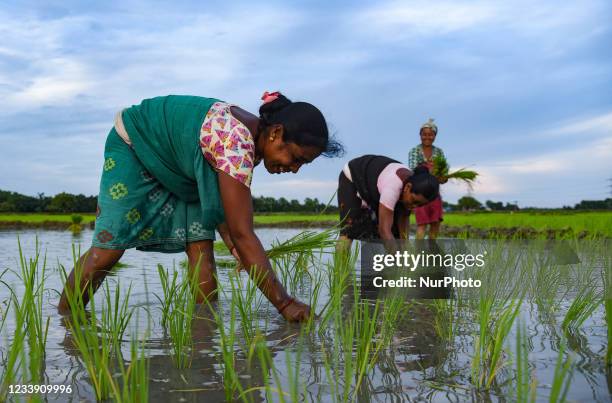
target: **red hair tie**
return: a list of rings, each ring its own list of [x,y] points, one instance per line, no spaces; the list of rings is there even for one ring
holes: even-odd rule
[[[271,102],[275,100],[280,96],[280,92],[277,91],[270,93],[267,91],[265,91],[262,96],[261,99],[262,99],[264,104]]]

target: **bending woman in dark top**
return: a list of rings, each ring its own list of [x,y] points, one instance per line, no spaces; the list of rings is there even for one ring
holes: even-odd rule
[[[438,180],[425,168],[418,168],[413,171],[404,165],[388,157],[375,155],[364,155],[348,162],[339,175],[338,202],[342,227],[340,239],[350,241],[354,239],[364,240],[375,239],[390,240],[399,238],[408,239],[408,215],[410,209],[426,204],[438,196],[439,188]]]

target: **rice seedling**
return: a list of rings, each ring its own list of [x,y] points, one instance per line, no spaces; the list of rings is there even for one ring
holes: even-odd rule
[[[290,294],[296,294],[304,277],[308,272],[308,262],[312,259],[312,255],[308,252],[302,252],[304,253],[282,255],[275,258],[271,262],[275,271],[279,273],[280,281],[288,290]]]
[[[138,340],[134,335],[138,334],[137,326],[133,331],[130,346],[130,364],[126,366],[124,362],[120,362],[121,378],[121,397],[115,397],[117,401],[130,402],[143,402],[148,401],[149,387],[149,365],[145,353],[145,343],[149,333],[149,328],[148,326],[142,340]],[[136,323],[139,322],[137,317]]]
[[[320,232],[308,231],[304,231],[285,241],[275,243],[271,248],[266,250],[266,253],[269,259],[273,260],[285,255],[300,254],[308,251],[319,250],[335,247],[338,230],[337,226]]]
[[[303,325],[305,331],[309,333],[314,327],[316,322],[315,319],[320,317],[320,312],[318,315],[317,313],[321,292],[325,284],[324,278],[324,274],[320,270],[316,270],[316,273],[312,273],[310,276],[309,302],[309,306],[311,307],[310,317],[308,321]]]
[[[339,395],[339,380],[335,377],[334,370],[334,365],[335,361],[330,357],[333,356],[333,350],[329,352],[326,348],[326,343],[323,339],[320,346],[321,350],[321,357],[323,365],[323,370],[329,386],[329,396],[333,402],[337,402]],[[332,349],[334,349],[334,345],[338,343],[336,342],[332,344]]]
[[[249,393],[260,390],[265,393],[267,401],[294,402],[305,401],[306,397],[306,385],[300,382],[300,374],[302,362],[301,359],[304,346],[304,338],[307,333],[303,328],[298,337],[297,344],[295,349],[285,348],[285,373],[281,374],[275,366],[272,357],[272,353],[266,343],[266,339],[260,334],[258,334],[253,345],[253,353],[257,354],[259,365],[260,363],[264,385],[252,387],[244,391],[240,394],[239,399],[243,399]],[[284,387],[283,381],[287,384]]]
[[[163,298],[156,294],[155,295],[160,304],[161,316],[161,326],[167,330],[171,310],[173,302],[175,299],[175,295],[178,290],[178,272],[174,269],[171,279],[167,270],[165,270],[161,264],[158,264],[158,273],[163,294]]]
[[[286,378],[288,382],[289,400],[292,402],[304,401],[306,394],[306,385],[300,382],[301,357],[304,346],[304,332],[302,332],[298,340],[295,352],[292,352],[288,349],[285,350],[285,361],[287,373]]]
[[[612,365],[612,255],[607,248],[608,252],[603,255],[603,271],[602,271],[604,287],[604,303],[605,315],[607,326],[607,343],[606,362],[608,366]]]
[[[46,323],[43,318],[42,309],[44,303],[43,296],[46,273],[46,258],[44,258],[39,268],[40,256],[39,246],[37,241],[35,249],[35,258],[27,259],[24,255],[19,242],[19,251],[21,271],[21,280],[23,281],[24,291],[22,298],[21,306],[18,306],[17,301],[14,302],[15,309],[20,310],[25,317],[28,339],[29,357],[30,369],[29,373],[31,382],[39,382],[42,378],[41,370],[44,365],[45,354],[45,350],[49,326],[50,317],[47,317]]]
[[[206,298],[205,302],[208,306],[219,331],[220,351],[218,355],[220,364],[223,369],[223,380],[226,398],[226,401],[233,401],[237,392],[240,400],[246,400],[246,393],[241,385],[235,365],[236,361],[235,349],[236,341],[236,312],[238,308],[234,302],[230,303],[229,317],[226,316],[222,308],[215,309]],[[257,342],[260,338],[256,336],[252,341]],[[218,283],[222,293],[223,291],[222,286]]]
[[[128,366],[120,365],[122,381],[121,396],[115,400],[126,402],[144,402],[148,401],[149,389],[149,368],[145,353],[144,341],[139,341],[133,337],[130,344],[130,362]]]
[[[436,299],[432,300],[433,307],[435,313],[433,325],[439,337],[449,343],[453,343],[457,328],[456,318],[458,315],[457,311],[458,305],[457,300],[453,298],[448,298],[444,299]]]
[[[354,317],[357,327],[355,331],[357,335],[356,344],[356,352],[357,374],[355,388],[358,391],[362,383],[363,379],[375,366],[381,352],[388,347],[398,322],[400,312],[404,306],[404,302],[399,296],[393,296],[386,299],[382,304],[380,300],[377,300],[371,313],[367,301],[363,301],[355,306]]]
[[[193,289],[197,287],[197,278],[198,272],[194,270],[192,278],[186,273],[173,296],[168,308],[167,325],[167,329],[172,340],[172,354],[174,363],[177,368],[186,368],[191,366],[192,350],[193,345],[192,332],[192,322],[194,315],[196,304]]]
[[[250,281],[243,282],[239,272],[229,273],[229,283],[231,294],[231,299],[232,309],[236,308],[240,317],[240,322],[242,330],[242,335],[245,341],[244,351],[248,351],[250,346],[259,330],[258,325],[257,314],[263,302],[262,294],[258,292],[257,285],[260,279],[256,278]],[[258,275],[262,277],[266,274],[263,273]]]
[[[500,309],[494,311],[494,301],[488,298],[481,298],[479,302],[479,310],[478,314],[479,326],[479,333],[476,335],[474,343],[474,354],[471,365],[471,380],[474,385],[480,388],[488,389],[491,385],[502,365],[503,351],[503,346],[517,316],[523,299],[521,294],[521,297],[517,299],[511,299]]]
[[[573,300],[566,313],[563,321],[561,325],[562,329],[566,332],[579,329],[582,325],[602,303],[603,298],[597,294],[593,289],[583,288]]]
[[[376,364],[380,353],[388,347],[397,325],[400,313],[404,305],[403,299],[396,295],[388,296],[384,303],[380,300],[372,301],[360,300],[358,285],[353,269],[350,263],[354,261],[351,254],[346,253],[335,260],[330,277],[330,300],[326,306],[327,310],[324,320],[332,324],[331,349],[326,348],[325,337],[322,346],[322,356],[326,376],[328,380],[334,401],[346,401],[355,399],[363,383]],[[352,291],[352,305],[350,311],[345,314],[342,309],[342,297],[347,289]],[[321,326],[318,334],[322,333]]]
[[[134,311],[128,307],[132,285],[129,286],[125,296],[121,299],[121,284],[117,278],[115,286],[114,298],[110,289],[109,281],[105,282],[103,295],[104,299],[104,309],[102,309],[100,316],[100,325],[102,329],[108,336],[115,347],[119,348],[121,344],[123,336]]]
[[[0,396],[4,395],[8,386],[18,379],[24,383],[40,383],[43,378],[45,359],[45,351],[50,320],[48,316],[45,322],[42,311],[44,286],[46,276],[46,257],[41,261],[40,251],[37,239],[35,247],[35,253],[33,258],[27,258],[23,253],[20,241],[18,241],[20,273],[12,271],[23,287],[22,295],[18,296],[17,291],[2,279],[0,282],[6,286],[10,293],[8,306],[12,306],[15,317],[15,325],[12,342],[7,352],[6,362],[0,381]],[[2,322],[2,328],[7,316],[3,315]]]
[[[529,346],[526,328],[523,322],[519,322],[516,328],[516,359],[516,385],[515,389],[516,393],[516,401],[519,403],[530,403],[536,401],[536,389],[537,383],[530,370],[529,363]]]
[[[439,155],[433,158],[433,169],[432,174],[438,178],[447,179],[453,179],[460,180],[464,182],[470,186],[472,186],[473,182],[479,174],[475,171],[469,170],[463,168],[453,172],[448,172],[450,171],[450,167],[445,157],[441,155]]]
[[[342,301],[346,292],[355,281],[355,264],[359,255],[359,249],[356,247],[351,250],[341,250],[333,255],[332,265],[328,265],[328,278],[327,282],[329,289],[329,300],[320,312],[321,320],[319,326],[319,333],[322,333],[326,327],[342,309]]]
[[[381,302],[377,299],[371,312],[369,301],[362,301],[354,306],[352,321],[349,325],[355,328],[354,332],[356,340],[355,356],[356,372],[356,376],[355,389],[358,390],[361,384],[363,378],[369,370],[375,360],[375,355],[372,351],[376,337],[378,317],[380,310]]]
[[[606,297],[605,302],[605,315],[607,326],[607,341],[606,360],[606,364],[611,367],[612,363],[612,299]]]
[[[572,365],[570,356],[564,360],[565,352],[565,345],[561,343],[557,357],[551,390],[549,400],[551,403],[562,402],[566,401],[567,393],[568,393],[572,378],[572,371],[571,369]]]
[[[71,223],[68,229],[74,234],[78,234],[81,232],[82,228],[83,216],[81,215],[75,214],[70,215]]]
[[[295,294],[303,280],[304,275],[309,274],[309,267],[314,267],[318,266],[314,252],[318,251],[320,255],[324,253],[332,253],[325,250],[335,245],[338,231],[336,227],[320,232],[305,231],[300,233],[286,241],[273,244],[272,248],[268,249],[266,252],[276,271],[280,273],[280,280],[288,289],[291,294]]]
[[[17,310],[14,310],[15,314],[15,321],[14,338],[12,344],[9,344],[7,339],[7,345],[10,345],[2,364],[2,371],[0,374],[0,399],[7,395],[9,385],[17,383],[18,377],[22,367],[26,366],[25,350],[23,346],[25,334],[25,327],[24,323],[25,319]]]
[[[70,315],[67,325],[71,333],[74,344],[79,351],[85,367],[89,375],[97,399],[102,400],[111,397],[117,400],[121,401],[127,392],[121,391],[120,382],[112,375],[117,365],[124,374],[123,361],[121,349],[122,339],[133,313],[133,309],[129,309],[128,305],[132,284],[123,295],[121,283],[117,280],[114,289],[114,296],[108,282],[105,283],[100,312],[96,309],[96,303],[91,285],[85,290],[81,290],[81,277],[82,269],[79,265],[75,253],[73,257],[74,261],[75,289],[64,287],[70,310]],[[83,302],[84,292],[89,292],[90,311],[86,311]],[[60,272],[64,286],[67,281],[67,275],[65,270],[62,266]],[[128,375],[133,376],[134,371],[138,374],[138,370],[129,370]]]
[[[5,305],[4,309],[0,304],[0,332],[1,334],[3,328],[10,309],[11,302],[11,298],[9,298],[1,302]],[[0,283],[5,284],[7,288],[11,293],[13,291],[12,290],[10,286],[3,281],[2,280],[3,276],[5,275],[8,270],[9,269],[5,269],[1,274],[0,272]]]
[[[93,294],[90,287],[87,291],[91,293],[90,298],[90,313],[85,310],[83,302],[83,294],[80,289],[81,279],[81,270],[77,268],[75,261],[75,278],[74,289],[65,286],[66,297],[70,308],[70,319],[67,323],[75,345],[79,351],[85,367],[89,375],[97,400],[108,399],[111,395],[120,396],[119,386],[112,375],[112,357],[117,348],[106,332],[99,332],[97,325],[98,321]],[[67,282],[67,275],[65,270],[61,270],[64,286]]]
[[[243,391],[239,394],[238,398],[244,401],[246,398],[247,394],[257,390],[263,390],[266,395],[266,401],[275,401],[274,396],[276,396],[281,403],[286,402],[285,397],[290,395],[281,389],[281,380],[278,372],[274,366],[271,352],[267,345],[264,336],[258,335],[253,346],[253,350],[257,355],[261,368],[263,379],[263,386],[259,387],[253,387]],[[273,378],[276,385],[276,387],[271,386],[270,378]],[[300,400],[291,400],[295,402]]]
[[[605,280],[603,290],[598,284],[600,277],[594,276],[594,271],[597,263],[591,259],[583,258],[581,264],[574,267],[574,283],[577,284],[578,290],[567,311],[562,322],[561,327],[565,333],[575,331],[580,328],[583,324],[603,302],[604,297],[602,294],[605,290]]]

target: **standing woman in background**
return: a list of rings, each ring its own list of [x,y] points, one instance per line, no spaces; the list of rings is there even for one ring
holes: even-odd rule
[[[435,157],[440,156],[444,157],[444,153],[439,147],[433,146],[438,130],[434,120],[430,118],[426,123],[421,126],[420,132],[421,144],[412,148],[409,154],[409,168],[414,171],[418,166],[422,166],[432,172],[433,168],[433,161]],[[424,239],[427,226],[429,224],[429,239],[436,239],[440,228],[440,224],[443,219],[443,210],[441,197],[439,196],[424,206],[414,208],[417,226],[416,239]],[[437,178],[440,184],[447,182]]]

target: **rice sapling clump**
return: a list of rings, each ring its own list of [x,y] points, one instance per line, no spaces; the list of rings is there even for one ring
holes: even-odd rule
[[[445,157],[441,155],[438,155],[433,158],[433,168],[432,175],[433,175],[442,180],[446,180],[451,179],[459,180],[464,182],[471,187],[476,178],[479,174],[475,171],[463,168],[456,171],[450,172],[450,167]]]
[[[82,231],[82,226],[83,216],[81,215],[76,214],[72,214],[70,218],[71,218],[71,224],[68,229],[74,234],[78,234]]]

